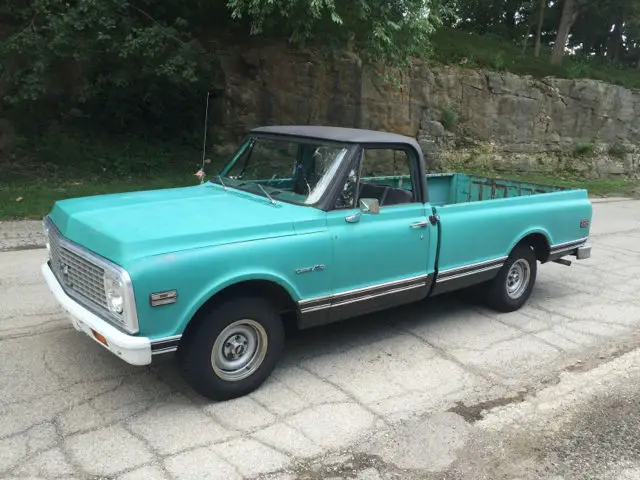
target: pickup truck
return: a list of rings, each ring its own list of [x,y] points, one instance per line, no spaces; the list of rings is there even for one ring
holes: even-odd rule
[[[592,210],[587,191],[478,177],[464,174],[428,174],[420,146],[413,138],[379,131],[319,126],[272,126],[252,129],[222,169],[193,186],[69,199],[56,202],[44,221],[50,255],[41,269],[53,295],[67,312],[74,327],[129,364],[147,365],[160,355],[174,352],[185,380],[204,397],[221,401],[252,393],[269,377],[283,352],[287,320],[302,330],[471,287],[480,290],[488,305],[499,312],[512,312],[525,305],[535,285],[538,263],[572,263],[566,258],[587,259],[591,251],[588,241]]]

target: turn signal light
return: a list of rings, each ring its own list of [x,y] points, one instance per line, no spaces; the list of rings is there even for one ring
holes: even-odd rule
[[[584,228],[588,227],[590,223],[589,220],[582,220],[580,223],[580,227],[583,228]]]
[[[106,346],[108,346],[108,343],[105,337],[101,334],[92,329],[91,330],[91,331],[93,335],[98,341]]]

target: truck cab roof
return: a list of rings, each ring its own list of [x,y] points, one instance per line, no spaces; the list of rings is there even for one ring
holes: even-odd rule
[[[277,125],[273,126],[266,126],[254,128],[251,133],[263,133],[277,135],[282,135],[333,141],[345,143],[362,144],[394,144],[392,145],[404,144],[412,146],[417,152],[421,152],[419,145],[415,139],[407,136],[386,132],[363,129],[329,126],[299,125]]]

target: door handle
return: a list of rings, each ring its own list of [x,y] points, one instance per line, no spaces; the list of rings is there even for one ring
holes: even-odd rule
[[[424,220],[424,221],[413,223],[409,226],[413,229],[424,228],[428,226],[429,225],[429,221],[428,220]]]

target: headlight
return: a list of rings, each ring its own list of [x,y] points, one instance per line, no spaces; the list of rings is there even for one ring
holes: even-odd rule
[[[125,295],[123,282],[120,278],[111,276],[106,274],[104,279],[107,304],[110,311],[117,314],[121,314],[123,312],[124,302],[124,295]]]

